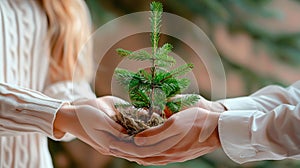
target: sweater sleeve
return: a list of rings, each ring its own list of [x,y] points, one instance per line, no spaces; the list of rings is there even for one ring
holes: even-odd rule
[[[299,145],[300,139],[300,130],[298,129],[300,125],[300,103],[294,106],[286,104],[281,105],[266,113],[260,111],[254,110],[242,111],[244,110],[229,111],[222,113],[219,119],[219,135],[222,147],[225,153],[234,161],[238,163],[243,163],[252,161],[267,160],[279,160],[287,158],[300,159],[300,149]]]
[[[77,82],[67,81],[61,81],[63,82],[58,82],[50,85],[45,88],[44,93],[50,97],[57,99],[64,100],[72,102],[77,100],[86,98],[90,99],[97,98],[91,89],[91,88],[88,82],[84,81]]]
[[[273,85],[265,87],[251,95],[246,97],[241,97],[222,100],[218,101],[220,102],[229,110],[257,110],[263,112],[268,112],[272,110],[278,106],[282,104],[286,104],[295,105],[299,102],[300,102],[300,80],[292,85],[286,88],[281,87],[279,86]]]
[[[63,104],[68,102],[60,100],[51,98],[39,92],[4,83],[0,83],[0,136],[7,136],[25,133],[28,132],[38,132],[44,134],[49,137],[55,140],[60,139],[54,136],[54,129],[53,124],[58,110]]]
[[[88,82],[84,81],[77,82],[67,81],[61,81],[63,82],[58,82],[47,86],[44,91],[45,94],[50,97],[53,98],[66,101],[72,102],[76,101],[80,99],[86,99],[84,98],[90,99],[97,98],[91,89],[91,88]],[[64,141],[70,141],[74,139],[76,137],[69,133],[66,133],[61,140]]]

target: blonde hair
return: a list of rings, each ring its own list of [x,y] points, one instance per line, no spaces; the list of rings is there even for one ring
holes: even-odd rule
[[[89,79],[91,74],[92,64],[92,50],[91,45],[86,44],[91,32],[91,25],[90,16],[87,8],[83,0],[41,0],[41,5],[46,13],[48,20],[48,34],[50,45],[50,64],[49,73],[51,81],[55,82],[63,80],[74,80]],[[73,74],[76,70],[76,75]]]

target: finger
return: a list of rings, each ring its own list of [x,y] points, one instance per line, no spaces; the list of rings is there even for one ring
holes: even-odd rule
[[[166,153],[165,152],[161,154],[158,156],[149,157],[145,158],[142,158],[142,160],[152,164],[153,165],[165,165],[170,163],[179,162],[183,162],[194,159],[201,156],[211,152],[216,149],[215,148],[207,147],[201,146],[203,147],[196,147],[195,149],[191,149],[187,151],[178,152],[173,152],[172,155],[166,155]]]
[[[173,135],[177,135],[181,134],[181,139],[191,130],[193,126],[200,128],[199,142],[204,142],[213,132],[217,126],[218,120],[218,113],[210,112],[207,110],[199,108],[189,108],[178,113],[172,116],[170,120],[170,124],[166,123],[166,127],[163,126],[147,130],[138,135],[135,139],[136,144],[142,146],[152,145],[159,142],[159,140],[163,140],[168,138]],[[174,120],[171,120],[173,116]]]
[[[114,106],[114,100],[112,96],[107,96],[97,99],[97,107],[98,109],[103,111],[104,112],[109,116],[113,116],[116,115],[116,110]]]
[[[210,145],[206,143],[205,144],[195,143],[197,145],[193,145],[188,148],[186,148],[182,142],[180,142],[175,146],[177,147],[173,147],[166,151],[150,156],[144,157],[146,156],[133,156],[129,154],[118,149],[111,149],[110,152],[113,152],[115,157],[120,157],[125,158],[131,160],[130,158],[134,158],[133,160],[135,161],[139,160],[139,162],[144,161],[143,165],[154,165],[164,165],[168,163],[175,162],[183,162],[187,160],[193,159],[197,157],[201,156],[215,150],[216,147]],[[186,141],[186,139],[185,139],[181,141]]]
[[[217,115],[219,115],[219,113],[217,113],[211,112],[205,109],[199,108],[190,108],[188,109],[183,111],[179,113],[181,119],[182,125],[182,127],[184,127],[188,130],[189,127],[191,129],[193,126],[198,128],[198,131],[196,132],[200,132],[198,141],[201,142],[203,142],[212,134],[216,127],[218,122],[218,119],[216,119]],[[195,120],[191,121],[188,121],[189,118],[193,118]]]
[[[200,95],[200,99],[195,105],[195,106],[208,110],[210,110],[212,106],[212,102],[207,100],[201,96]]]
[[[194,121],[198,118],[199,112],[199,108],[192,108],[179,113],[178,113],[170,118],[174,118],[174,123],[171,123],[171,127],[168,127],[167,131],[163,129],[159,132],[155,131],[151,133],[151,128],[148,135],[146,131],[141,133],[138,138],[141,142],[140,138],[144,138],[142,141],[144,141],[144,145],[138,145],[131,143],[120,142],[111,144],[110,149],[115,149],[121,152],[126,153],[129,155],[139,157],[147,157],[155,155],[165,151],[171,148],[180,142],[188,133],[188,132],[192,131],[192,128],[196,121]],[[158,142],[157,138],[161,138],[159,142]],[[140,137],[144,134],[145,137]],[[195,141],[198,141],[198,136],[197,138]],[[152,141],[157,143],[151,143]],[[181,119],[179,120],[175,118]],[[156,135],[161,134],[163,135]]]
[[[94,130],[97,131],[104,131],[108,132],[116,138],[119,138],[121,140],[128,139],[129,135],[127,133],[126,129],[120,125],[110,118],[105,115],[103,115],[103,123],[105,123],[104,125],[96,127],[95,125]]]
[[[125,153],[130,156],[139,157],[148,157],[156,155],[161,153],[171,148],[180,141],[180,137],[179,139],[176,135],[174,137],[170,137],[170,139],[167,139],[158,143],[154,145],[148,146],[143,146],[143,147],[135,145],[135,144],[131,142],[119,141],[115,141],[111,143],[110,142],[109,148],[112,150],[116,150],[122,152],[120,153]]]
[[[208,153],[212,151],[212,149],[204,148],[205,149],[198,148],[198,150],[191,151],[178,153],[173,153],[173,155],[165,155],[165,153],[162,153],[158,155],[149,157],[134,157],[125,153],[121,152],[118,150],[110,150],[110,154],[111,152],[113,156],[122,158],[126,159],[130,161],[134,161],[145,166],[152,165],[165,165],[170,163],[179,162],[183,162],[189,160],[194,159],[198,157]]]
[[[179,134],[175,131],[176,129],[174,123],[177,117],[178,116],[174,116],[170,118],[162,125],[156,127],[150,128],[136,135],[135,134],[134,140],[135,144],[141,146],[147,146],[152,145],[171,137],[172,137]]]
[[[102,97],[98,99],[97,98],[97,102],[100,109],[103,105],[103,104],[107,104],[108,105],[107,107],[114,109],[115,109],[115,105],[118,104],[129,104],[128,102],[120,98],[112,96],[106,96]]]
[[[218,115],[220,114],[212,112],[208,112],[206,117],[204,121],[203,122],[203,126],[200,133],[199,137],[199,141],[200,143],[206,141],[212,134],[216,128],[218,124]]]
[[[118,152],[120,151],[110,149],[109,154],[110,152],[110,156],[111,155],[118,158],[122,158],[129,161],[139,163],[137,164],[143,165],[145,164],[143,160],[142,162],[142,158],[136,157],[131,156],[123,153]]]
[[[165,159],[161,159],[161,156],[151,158],[147,158],[147,161],[152,163],[154,165],[165,165],[171,163],[179,162],[183,162],[197,158],[201,156],[210,152],[212,151],[210,150],[197,150],[199,151],[190,152],[192,151],[177,153],[175,153],[171,156],[165,156],[164,155]]]
[[[80,123],[85,130],[89,135],[92,135],[97,133],[97,131],[104,131],[108,132],[116,137],[121,138],[121,139],[128,136],[125,132],[126,132],[124,128],[109,117],[101,111],[97,109],[90,106],[84,106],[74,111],[76,114]]]
[[[102,133],[98,133],[93,136],[88,136],[87,135],[88,139],[84,138],[78,138],[80,139],[84,142],[88,144],[94,149],[100,153],[104,155],[111,155],[111,154],[108,147],[110,142],[114,140],[115,140],[111,135],[105,132],[100,132]],[[102,138],[103,137],[105,138]]]
[[[90,131],[86,131],[84,127],[83,129],[84,131],[79,134],[76,134],[77,137],[84,142],[88,144],[92,147],[97,151],[103,154],[110,154],[109,151],[109,144],[116,139],[109,133],[104,131],[99,131],[95,134]]]
[[[174,144],[174,142],[172,141],[178,142],[178,140],[176,139],[171,139],[169,138],[178,135],[177,138],[181,139],[186,135],[193,126],[194,123],[196,123],[196,120],[199,114],[198,115],[199,108],[191,108],[184,110],[173,115],[162,125],[154,128],[151,128],[136,135],[135,139],[135,143],[140,146],[149,146],[160,142],[164,140],[169,139],[172,144]]]
[[[166,160],[166,157],[161,155],[160,156],[150,157],[142,158],[144,157],[134,157],[129,155],[125,153],[123,153],[117,150],[110,150],[110,152],[113,156],[125,159],[131,161],[137,162],[139,164],[144,166],[159,165],[165,165],[169,162],[164,161]]]

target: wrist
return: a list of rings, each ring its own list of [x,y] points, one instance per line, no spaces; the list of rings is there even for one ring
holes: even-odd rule
[[[69,104],[65,104],[57,111],[56,116],[53,125],[54,128],[53,133],[56,138],[60,138],[64,136],[66,132],[69,132],[70,127],[70,123],[71,125],[73,119],[72,119],[75,114],[74,111],[75,107]]]

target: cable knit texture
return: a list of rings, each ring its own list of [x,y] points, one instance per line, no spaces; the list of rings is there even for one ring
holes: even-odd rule
[[[53,138],[53,123],[57,111],[62,104],[63,100],[70,101],[85,97],[88,98],[94,98],[95,96],[91,91],[87,83],[73,84],[69,81],[61,82],[58,84],[46,84],[49,64],[49,45],[46,39],[47,33],[47,19],[45,14],[39,5],[36,0],[0,0],[0,32],[2,33],[0,37],[0,168],[17,168],[21,167],[32,168],[44,168],[53,167],[47,144],[47,136]]]

